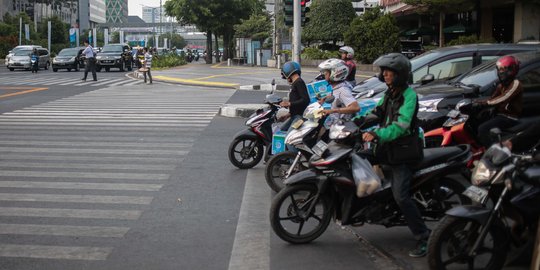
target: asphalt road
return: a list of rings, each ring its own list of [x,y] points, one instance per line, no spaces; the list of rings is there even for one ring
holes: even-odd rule
[[[349,230],[334,224],[316,241],[307,245],[295,246],[283,242],[272,233],[267,220],[269,204],[273,195],[262,177],[262,164],[251,170],[238,170],[227,160],[227,149],[233,135],[243,128],[244,119],[216,116],[220,105],[229,102],[254,102],[262,99],[265,93],[162,84],[145,85],[127,78],[120,72],[98,73],[98,83],[80,83],[81,73],[70,72],[11,72],[0,69],[0,269],[276,269],[397,269],[394,263],[360,240]]]

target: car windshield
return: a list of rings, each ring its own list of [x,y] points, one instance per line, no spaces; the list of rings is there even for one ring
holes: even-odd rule
[[[496,80],[497,78],[496,70],[495,65],[495,61],[493,61],[479,66],[467,73],[458,78],[458,82],[464,85],[469,85],[473,84],[475,85],[484,86]]]
[[[123,52],[123,46],[121,45],[108,45],[104,46],[101,52]]]
[[[14,56],[30,56],[32,54],[32,50],[18,50],[20,51],[16,51],[14,54]]]
[[[434,51],[429,51],[427,52],[422,54],[411,59],[411,69],[413,72],[439,57],[440,57],[441,53],[442,52]]]
[[[59,52],[58,56],[76,56],[79,50],[80,49],[64,49]]]

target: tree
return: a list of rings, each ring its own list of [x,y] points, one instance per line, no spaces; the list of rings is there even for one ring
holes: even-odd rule
[[[249,19],[245,20],[241,20],[241,24],[235,25],[234,28],[236,37],[240,37],[249,38],[260,41],[261,43],[270,36],[272,28],[272,24],[270,18],[268,14],[252,15]]]
[[[315,41],[327,42],[330,41],[334,44],[344,39],[343,33],[347,31],[351,22],[356,16],[355,10],[350,0],[314,0],[310,7],[310,11],[307,15],[309,20],[303,30],[302,37],[303,41],[309,43]]]
[[[64,23],[59,17],[55,16],[44,20],[38,24],[38,28],[37,33],[38,31],[40,39],[47,39],[48,31],[48,21],[51,20],[51,43],[65,44],[69,42],[69,25]]]
[[[397,52],[401,51],[401,46],[399,40],[399,29],[393,16],[389,14],[384,14],[378,9],[372,9],[367,11],[363,15],[358,17],[353,20],[349,28],[345,33],[345,43],[352,47],[355,51],[355,58],[363,63],[371,63],[381,55],[392,52]]]
[[[471,10],[474,6],[476,1],[464,0],[403,0],[404,3],[418,7],[423,10],[427,13],[435,14],[439,13],[439,47],[444,47],[444,35],[443,31],[444,25],[444,16],[446,13],[462,11]]]
[[[187,44],[183,37],[181,35],[173,33],[165,33],[159,36],[159,40],[160,44],[163,44],[165,38],[167,38],[171,45],[171,49],[173,47],[180,48],[184,48]],[[154,42],[152,38],[151,40],[150,38],[149,43],[153,43]]]

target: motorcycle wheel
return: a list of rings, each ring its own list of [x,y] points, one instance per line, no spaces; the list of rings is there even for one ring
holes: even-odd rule
[[[273,231],[283,240],[293,244],[303,244],[311,242],[320,236],[327,228],[331,220],[333,213],[333,206],[329,197],[322,194],[316,201],[317,188],[315,185],[307,184],[300,184],[296,185],[288,186],[283,189],[273,198],[270,211],[270,221]],[[307,212],[312,206],[312,211]]]
[[[241,136],[234,139],[229,146],[228,155],[230,162],[235,166],[241,169],[246,169],[251,168],[258,164],[262,158],[264,153],[264,146],[259,142],[255,138],[246,136]]]
[[[287,172],[290,168],[297,155],[296,152],[289,151],[285,151],[277,154],[272,157],[268,162],[265,168],[265,177],[266,181],[269,186],[273,191],[278,192],[285,187],[284,180],[286,179],[285,176]],[[296,173],[305,169],[301,162],[305,158],[301,158],[300,162],[298,162],[293,170],[291,175]]]
[[[429,239],[428,246],[428,253],[427,257],[430,269],[485,269],[489,270],[502,269],[506,258],[507,248],[504,230],[499,226],[491,226],[485,238],[477,250],[477,255],[473,257],[468,256],[471,247],[473,246],[482,228],[482,224],[475,220],[449,216],[445,216],[433,231]]]

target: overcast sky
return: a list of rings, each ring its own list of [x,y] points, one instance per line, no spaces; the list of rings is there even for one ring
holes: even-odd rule
[[[160,0],[128,0],[128,9],[129,15],[134,15],[138,16],[142,18],[142,5],[153,7],[158,7],[160,3]],[[162,4],[164,5],[164,3],[168,0],[162,0]]]

